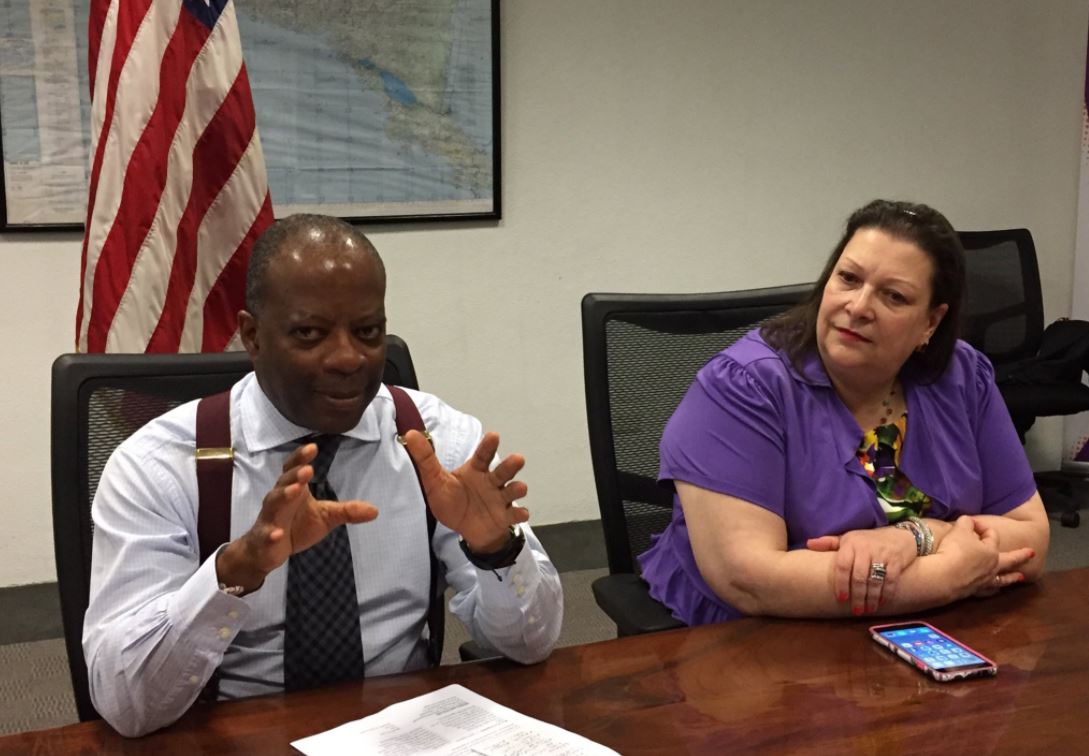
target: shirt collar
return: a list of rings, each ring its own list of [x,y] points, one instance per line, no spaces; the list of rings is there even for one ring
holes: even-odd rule
[[[833,387],[831,381],[816,349],[804,356],[801,361],[800,369],[796,367],[786,354],[776,348],[777,353],[786,365],[792,377],[797,381],[813,386]],[[917,370],[910,360],[899,372],[899,378],[905,394],[919,382]]]
[[[252,453],[264,451],[287,444],[316,431],[296,424],[285,418],[273,404],[258,383],[255,374],[251,373],[242,379],[240,388],[235,397],[240,409],[241,436],[246,450]],[[376,396],[366,408],[357,425],[341,434],[363,442],[375,442],[380,440],[379,413],[389,413],[393,398],[383,383]]]
[[[797,381],[813,386],[833,387],[819,355],[819,352],[815,349],[804,356],[800,361],[800,365],[796,366],[790,358],[781,350],[775,349],[780,358],[785,364],[792,377]]]

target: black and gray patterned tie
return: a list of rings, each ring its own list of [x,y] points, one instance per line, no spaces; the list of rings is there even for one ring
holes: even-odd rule
[[[313,547],[290,556],[287,578],[284,653],[284,682],[287,690],[307,689],[365,676],[353,563],[346,526],[339,526]],[[318,435],[302,439],[303,443],[315,442],[320,450],[312,463],[314,474],[309,486],[316,499],[336,500],[336,495],[325,479],[343,437],[335,435]]]

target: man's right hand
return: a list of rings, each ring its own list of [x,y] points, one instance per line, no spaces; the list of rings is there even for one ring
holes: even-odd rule
[[[293,554],[309,548],[324,538],[329,532],[343,524],[370,522],[378,516],[378,510],[369,503],[357,500],[345,502],[318,500],[312,496],[308,484],[313,476],[311,463],[318,451],[316,444],[311,443],[299,447],[285,461],[282,474],[264,498],[261,511],[252,527],[247,532],[218,552],[216,567],[219,582],[229,586],[242,586],[246,594],[258,589],[268,573],[280,566]]]

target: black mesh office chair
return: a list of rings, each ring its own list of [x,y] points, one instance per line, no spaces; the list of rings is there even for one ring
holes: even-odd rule
[[[659,444],[664,426],[699,370],[710,358],[762,322],[796,304],[813,290],[810,284],[745,291],[704,294],[587,294],[582,301],[582,317],[586,402],[592,461],[605,539],[610,574],[595,581],[592,587],[598,605],[617,623],[619,636],[655,631],[682,626],[662,605],[650,598],[634,558],[649,547],[651,536],[665,528],[671,518],[673,493],[656,485],[659,463]]]
[[[990,231],[958,232],[966,252],[967,276],[962,322],[962,337],[989,357],[995,368],[997,383],[1022,443],[1037,417],[1074,414],[1089,410],[1089,387],[1082,383],[1080,372],[1076,379],[1041,382],[1028,382],[1013,378],[1014,369],[1039,355],[1044,328],[1043,302],[1037,258],[1032,236],[1026,228]],[[1059,516],[1062,524],[1072,527],[1078,525],[1079,518],[1072,488],[1076,478],[1060,472],[1037,473],[1037,483],[1047,508]]]
[[[88,604],[93,526],[90,509],[103,467],[115,448],[143,424],[181,403],[227,389],[252,368],[246,352],[225,353],[148,355],[136,354],[65,354],[55,360],[52,371],[52,484],[54,547],[66,648],[79,720],[98,719],[90,698],[81,641],[84,615]],[[388,335],[384,381],[417,389],[417,379],[406,343],[397,336]]]

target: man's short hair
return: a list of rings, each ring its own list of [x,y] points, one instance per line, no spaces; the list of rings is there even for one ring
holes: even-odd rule
[[[257,240],[252,249],[247,271],[245,297],[245,308],[252,315],[256,317],[264,302],[268,267],[289,242],[311,231],[320,231],[330,242],[339,239],[350,239],[373,257],[384,279],[385,269],[382,260],[374,246],[366,236],[354,226],[338,218],[317,214],[295,214],[274,222]]]

